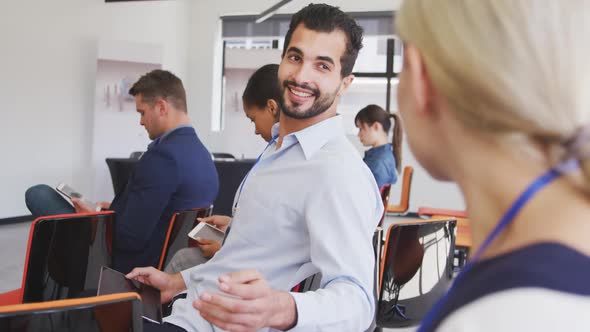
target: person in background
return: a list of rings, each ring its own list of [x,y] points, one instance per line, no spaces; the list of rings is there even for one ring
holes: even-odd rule
[[[243,105],[245,114],[255,124],[255,133],[260,136],[267,142],[272,141],[271,129],[273,125],[279,121],[280,111],[280,96],[281,92],[278,80],[278,64],[269,64],[261,67],[250,77],[242,96]]]
[[[254,72],[248,81],[242,97],[243,105],[245,114],[255,126],[255,134],[260,136],[267,142],[272,141],[271,129],[273,125],[279,121],[280,109],[279,105],[281,92],[278,79],[278,64],[268,64],[261,67]],[[206,262],[221,248],[221,243],[215,240],[209,239],[198,239],[198,248],[185,248],[178,251],[172,258],[169,264],[165,267],[164,271],[168,273],[176,273]],[[199,219],[200,222],[206,222],[224,231],[226,230],[231,221],[231,216],[214,215],[209,217]]]
[[[106,202],[100,203],[101,208],[115,211],[115,239],[113,257],[113,268],[125,274],[137,265],[157,266],[171,217],[176,212],[193,208],[210,206],[216,197],[218,190],[218,175],[209,152],[199,139],[188,116],[185,91],[181,80],[169,71],[161,70],[154,70],[142,76],[131,88],[129,92],[135,99],[137,111],[140,116],[140,123],[146,130],[152,142],[138,162],[123,192],[117,195],[111,203]],[[93,209],[80,200],[73,198],[74,208],[53,189],[46,185],[38,185],[28,189],[25,195],[26,204],[34,216],[79,212],[92,212]]]
[[[366,151],[363,159],[373,174],[377,183],[379,188],[387,184],[395,184],[401,169],[401,149],[403,137],[401,123],[399,117],[396,113],[388,113],[377,105],[372,104],[367,106],[359,111],[355,118],[355,124],[359,129],[358,136],[362,144],[371,148]],[[392,143],[388,142],[388,134],[392,124],[391,119],[394,120]]]
[[[404,62],[398,88],[398,105],[406,130],[409,145],[420,164],[436,179],[456,182],[464,196],[473,237],[470,259],[448,293],[422,321],[421,331],[590,331],[590,148],[590,44],[585,42],[590,34],[590,1],[487,0],[405,0],[396,16],[397,30],[404,43]]]

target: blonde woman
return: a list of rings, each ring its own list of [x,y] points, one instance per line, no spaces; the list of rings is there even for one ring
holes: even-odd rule
[[[409,145],[419,161],[435,179],[457,182],[463,194],[471,222],[474,240],[470,261],[447,294],[424,319],[421,331],[590,331],[590,175],[590,19],[590,1],[486,0],[406,0],[397,16],[397,29],[405,44],[403,71],[398,90],[399,109],[407,131]]]

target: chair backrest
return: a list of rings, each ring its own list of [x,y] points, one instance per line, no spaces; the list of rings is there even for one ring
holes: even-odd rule
[[[456,221],[453,219],[439,220],[423,221],[423,220],[393,224],[389,228],[382,255],[379,282],[377,313],[377,326],[390,328],[417,325],[432,306],[448,289],[452,280],[455,243],[455,233]]]
[[[57,215],[37,218],[31,225],[23,275],[22,288],[22,303],[38,302],[78,297],[96,288],[99,278],[101,266],[112,266],[112,244],[115,238],[114,229],[114,211],[93,213]]]
[[[404,167],[402,185],[400,201],[399,205],[388,205],[387,212],[390,213],[405,214],[409,208],[410,194],[414,168],[410,166]]]
[[[214,160],[218,175],[219,183],[219,193],[214,203],[213,214],[232,216],[232,207],[235,195],[243,179],[253,166],[256,160],[254,159],[242,159],[240,160],[231,161],[221,160]]]
[[[213,152],[212,155],[214,159],[236,159],[232,154],[228,153],[223,153]]]
[[[195,241],[188,237],[188,233],[198,224],[197,218],[203,218],[211,215],[213,206],[209,206],[175,213],[172,217],[169,225],[159,262],[158,269],[162,270],[166,266],[177,251],[184,248],[197,246]]]
[[[384,208],[384,210],[380,220],[378,224],[378,226],[382,226],[383,221],[388,208],[390,195],[391,189],[391,184],[386,184],[382,186],[381,185],[380,192]]]
[[[130,159],[134,159],[138,160],[142,157],[145,152],[143,151],[135,151],[131,153],[129,157]]]
[[[139,296],[135,293],[120,293],[111,295],[34,303],[13,305],[0,307],[0,331],[7,332],[22,332],[55,331],[72,332],[76,331],[95,332],[103,331],[122,332],[141,332],[143,328],[142,316],[142,306]]]
[[[117,195],[123,192],[131,176],[135,169],[137,163],[139,159],[137,158],[106,158],[106,162],[108,166],[111,177],[113,187],[115,195]]]

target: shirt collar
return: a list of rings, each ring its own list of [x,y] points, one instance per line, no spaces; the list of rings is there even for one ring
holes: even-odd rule
[[[192,128],[192,125],[186,124],[182,125],[180,125],[171,129],[167,131],[163,134],[157,138],[155,139],[148,145],[148,149],[155,145],[156,145],[172,133],[177,130],[183,128]]]
[[[342,118],[340,115],[336,115],[299,131],[287,135],[286,137],[294,136],[301,146],[306,159],[309,160],[317,152],[329,141],[335,137],[343,134],[343,127]],[[273,126],[271,131],[273,136],[279,135],[279,125],[278,123]]]

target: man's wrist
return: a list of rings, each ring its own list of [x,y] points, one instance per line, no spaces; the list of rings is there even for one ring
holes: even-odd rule
[[[179,293],[187,289],[184,279],[181,273],[180,272],[173,275],[172,274],[171,283],[171,289],[175,289],[175,293]]]
[[[296,303],[293,297],[290,293],[286,292],[277,292],[277,299],[278,299],[275,313],[271,319],[271,327],[278,330],[286,331],[296,326],[297,322],[297,310]]]

